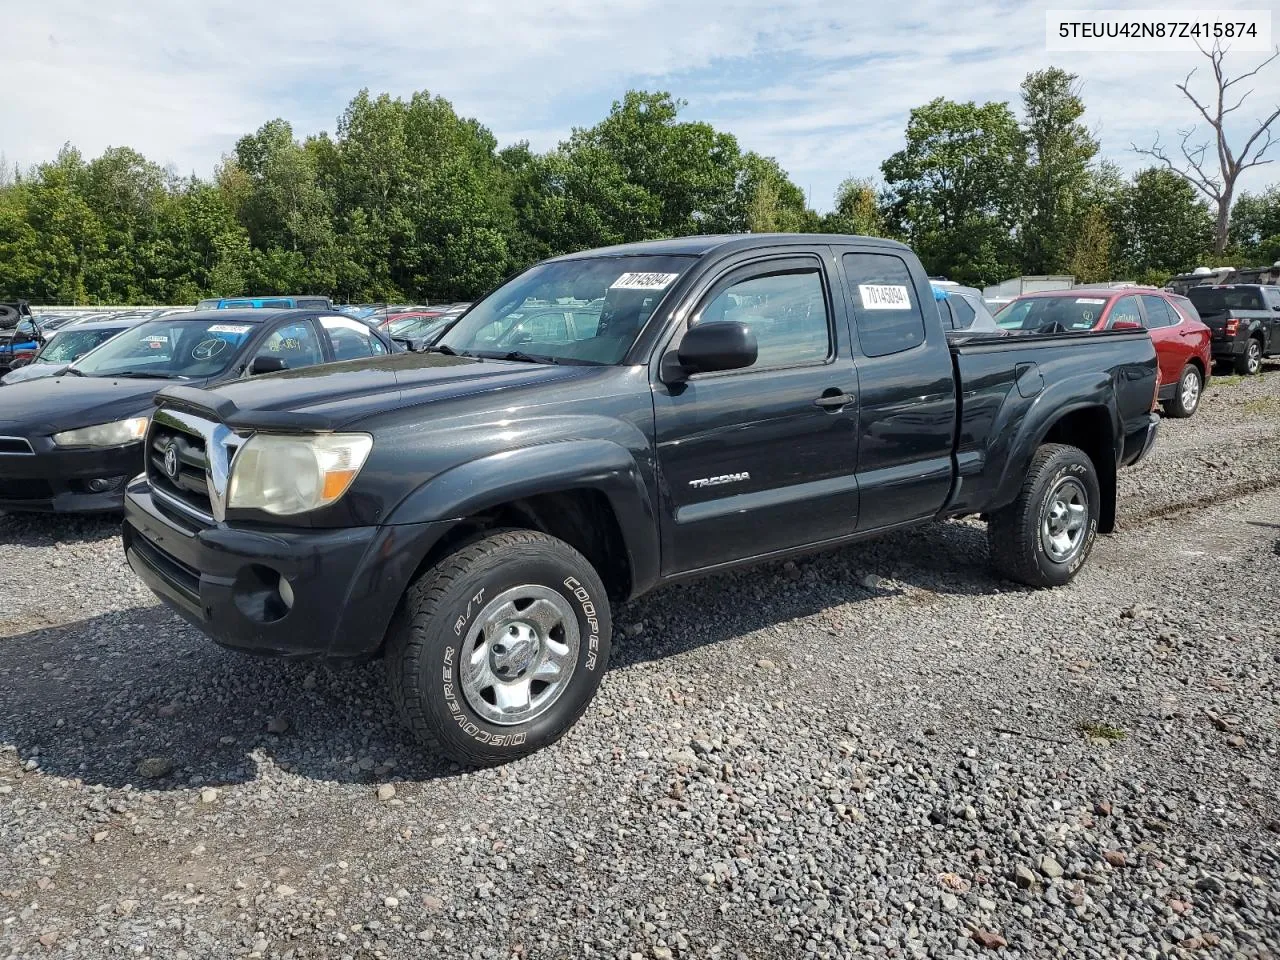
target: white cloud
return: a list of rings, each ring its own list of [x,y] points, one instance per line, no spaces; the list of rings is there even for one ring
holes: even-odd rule
[[[238,137],[277,115],[291,120],[300,133],[334,129],[336,116],[360,86],[403,96],[425,87],[491,127],[503,143],[527,138],[538,148],[550,147],[575,125],[591,125],[628,86],[662,87],[690,101],[689,115],[734,131],[744,146],[775,156],[824,208],[836,183],[847,174],[875,175],[881,160],[900,145],[909,109],[933,98],[1016,100],[1018,84],[1027,71],[1055,64],[1081,74],[1089,114],[1107,155],[1131,169],[1141,165],[1128,144],[1148,144],[1158,130],[1168,141],[1191,114],[1173,87],[1189,68],[1188,57],[1168,54],[1046,54],[1043,3],[987,3],[965,8],[937,0],[915,0],[897,7],[822,2],[633,0],[475,0],[469,3],[313,0],[171,4],[153,1],[48,0],[6,13],[7,94],[0,103],[0,152],[24,165],[49,158],[67,140],[92,156],[108,145],[130,144],[159,162],[207,174]],[[1278,86],[1279,64],[1258,84],[1257,107]],[[1265,166],[1250,177],[1250,186],[1280,178]]]

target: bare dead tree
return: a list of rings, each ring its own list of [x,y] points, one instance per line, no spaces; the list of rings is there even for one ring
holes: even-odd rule
[[[1227,244],[1230,213],[1238,180],[1242,173],[1250,168],[1274,162],[1264,156],[1273,144],[1272,126],[1280,116],[1280,104],[1261,118],[1238,151],[1231,146],[1226,129],[1230,115],[1240,108],[1254,90],[1247,90],[1237,95],[1233,88],[1256,75],[1280,55],[1280,46],[1252,70],[1237,77],[1228,77],[1224,69],[1224,61],[1228,50],[1216,42],[1210,50],[1199,50],[1211,63],[1216,93],[1203,101],[1190,91],[1190,84],[1198,68],[1193,69],[1177,87],[1196,109],[1212,131],[1212,141],[1194,142],[1197,125],[1178,131],[1180,158],[1171,157],[1158,136],[1150,148],[1132,147],[1137,153],[1151,157],[1192,185],[1216,206],[1215,253],[1222,254]],[[1216,170],[1208,158],[1211,147],[1216,149]]]

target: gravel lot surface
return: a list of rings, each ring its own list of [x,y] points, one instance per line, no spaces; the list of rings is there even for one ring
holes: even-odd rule
[[[1166,422],[1152,458],[1122,479],[1121,532],[1100,541],[1085,572],[1066,590],[1033,592],[991,578],[980,523],[950,523],[793,563],[775,564],[662,591],[618,611],[614,665],[593,708],[561,744],[509,767],[472,774],[420,755],[391,712],[377,664],[343,671],[247,659],[214,647],[159,606],[122,563],[114,521],[0,517],[0,957],[621,957],[1142,957],[1280,957],[1280,371],[1211,387],[1196,419]]]

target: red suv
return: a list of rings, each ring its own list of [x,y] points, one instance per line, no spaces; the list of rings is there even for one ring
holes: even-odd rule
[[[995,315],[1000,327],[1015,333],[1061,333],[1146,328],[1157,350],[1160,372],[1160,397],[1166,414],[1173,417],[1190,417],[1196,410],[1211,370],[1211,333],[1188,298],[1153,289],[1078,289],[1026,294],[1013,300]]]

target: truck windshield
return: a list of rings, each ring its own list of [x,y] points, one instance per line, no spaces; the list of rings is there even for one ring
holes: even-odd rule
[[[1102,314],[1107,302],[1107,297],[1073,296],[1052,296],[1020,298],[1009,303],[997,313],[995,319],[1002,329],[1034,332],[1051,327],[1060,327],[1068,331],[1087,331],[1093,329]]]
[[[661,301],[696,258],[680,256],[627,256],[586,258],[540,264],[519,275],[472,308],[439,342],[458,354],[539,361],[611,365],[620,363]]]
[[[258,328],[255,323],[221,321],[208,319],[189,320],[177,315],[140,324],[111,339],[76,364],[75,368],[86,376],[131,376],[167,379],[203,378],[217,374],[229,366]]]

